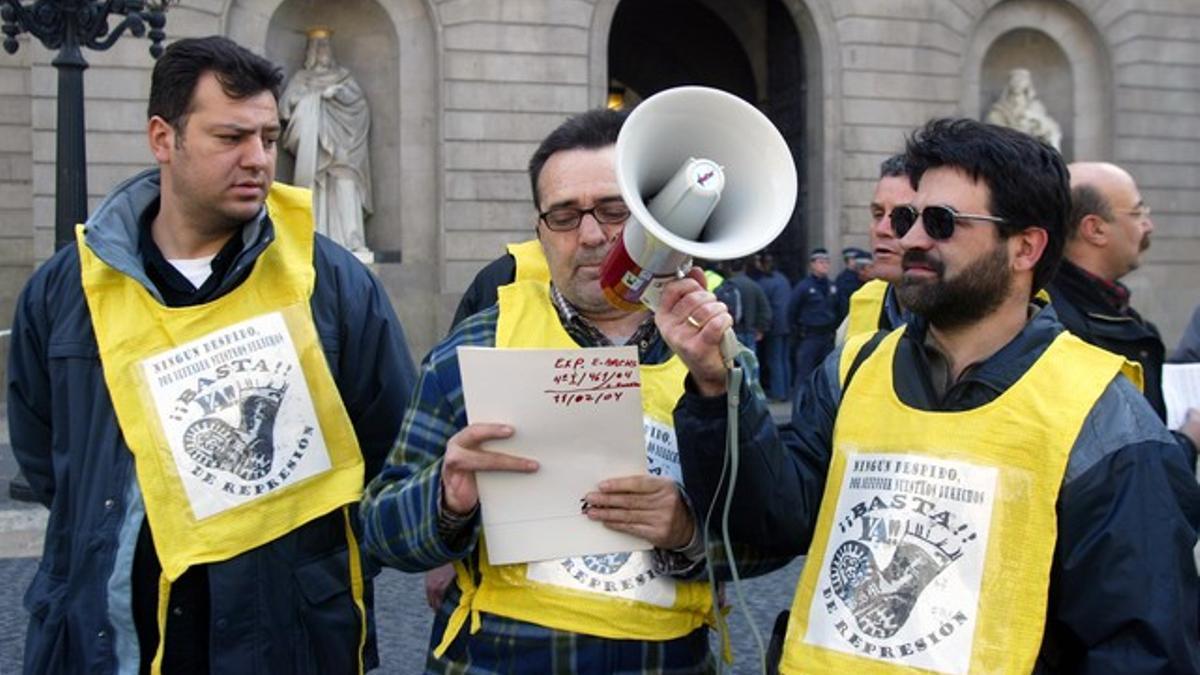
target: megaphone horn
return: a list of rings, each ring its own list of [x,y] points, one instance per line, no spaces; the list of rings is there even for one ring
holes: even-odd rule
[[[788,223],[795,205],[797,180],[792,154],[780,133],[765,115],[735,95],[707,87],[689,86],[667,89],[646,99],[634,109],[622,127],[616,146],[616,177],[623,199],[632,213],[621,238],[601,267],[601,286],[612,305],[635,311],[644,303],[654,308],[661,285],[685,272],[693,257],[719,261],[741,257],[762,249],[779,235]]]

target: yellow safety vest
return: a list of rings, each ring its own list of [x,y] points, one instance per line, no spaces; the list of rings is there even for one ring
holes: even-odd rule
[[[675,639],[713,622],[711,597],[706,583],[680,581],[655,574],[650,551],[579,557],[534,563],[493,566],[488,563],[486,542],[482,541],[478,562],[479,585],[475,583],[469,560],[454,562],[462,596],[434,653],[441,657],[470,617],[472,634],[480,630],[480,611],[554,629],[614,639],[657,641]],[[496,346],[506,348],[575,348],[579,347],[563,328],[550,300],[547,283],[519,282],[500,287]],[[661,364],[640,366],[648,465],[678,479],[677,447],[671,413],[682,394],[686,368],[676,356]]]
[[[849,303],[847,330],[846,334],[847,338],[866,333],[873,333],[880,329],[880,318],[884,310],[884,304],[888,283],[879,279],[874,279],[867,282],[851,295]]]
[[[965,412],[935,412],[909,408],[895,395],[891,366],[903,328],[884,337],[875,352],[864,360],[845,391],[833,433],[833,454],[812,545],[794,598],[781,673],[1030,673],[1042,643],[1050,572],[1057,531],[1056,503],[1071,448],[1088,413],[1122,366],[1124,360],[1065,333],[1059,335],[1024,376],[992,402]],[[843,381],[857,351],[873,334],[852,337],[840,360]]]
[[[507,252],[513,256],[516,264],[515,277],[514,281],[531,281],[550,282],[550,274],[547,261],[542,247],[539,240],[534,239],[506,245]]]
[[[247,280],[226,295],[205,304],[185,307],[164,307],[137,281],[107,265],[86,244],[84,225],[75,230],[85,292],[107,386],[124,439],[134,456],[135,468],[162,569],[158,610],[159,634],[163,636],[170,585],[192,565],[226,560],[278,538],[316,518],[341,508],[348,544],[352,591],[366,630],[362,598],[361,564],[346,505],[357,502],[361,496],[364,466],[357,440],[319,341],[309,303],[315,281],[310,191],[275,183],[269,194],[266,207],[278,234],[258,258]],[[160,671],[163,645],[161,640],[152,668]]]
[[[706,281],[707,290],[711,292],[721,285],[725,280],[722,275],[715,271],[705,269],[704,273]]]

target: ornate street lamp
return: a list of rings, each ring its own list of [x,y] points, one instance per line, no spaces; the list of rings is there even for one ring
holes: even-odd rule
[[[109,49],[125,31],[141,38],[149,25],[150,53],[156,59],[162,52],[166,9],[179,0],[36,0],[26,5],[20,0],[0,0],[0,30],[4,34],[3,49],[11,55],[20,47],[16,37],[25,31],[39,40],[48,49],[59,51],[52,64],[58,71],[57,118],[55,250],[71,243],[75,224],[85,222],[87,215],[86,159],[84,128],[83,72],[89,66],[82,56],[81,47],[100,51]],[[32,490],[23,476],[18,476],[9,483],[10,498],[34,501]],[[112,14],[123,18],[114,28],[109,27],[109,18]]]
[[[72,242],[74,225],[83,222],[87,215],[86,162],[84,127],[83,72],[88,66],[81,51],[82,47],[100,51],[108,49],[127,31],[136,37],[143,37],[149,25],[150,53],[156,59],[162,52],[166,9],[179,0],[38,0],[25,4],[20,0],[0,0],[4,50],[10,54],[18,50],[17,36],[25,31],[39,40],[48,49],[59,51],[51,64],[58,70],[57,120],[55,249]],[[115,27],[110,28],[108,19],[115,14],[122,19]]]

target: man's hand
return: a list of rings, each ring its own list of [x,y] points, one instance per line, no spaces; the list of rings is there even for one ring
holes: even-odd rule
[[[674,481],[660,477],[643,475],[601,481],[598,491],[589,492],[585,497],[586,515],[592,520],[602,522],[610,529],[635,535],[648,541],[658,548],[668,550],[680,549],[690,544],[695,528],[694,520]]]
[[[725,392],[726,372],[719,347],[723,333],[733,325],[733,320],[726,306],[706,289],[703,271],[694,266],[684,278],[673,281],[664,286],[655,320],[661,335],[672,350],[686,365],[700,393],[706,396],[716,396]]]
[[[529,473],[538,470],[538,463],[534,460],[485,450],[482,446],[489,441],[511,437],[514,432],[510,426],[495,424],[470,424],[449,438],[443,462],[441,485],[445,507],[453,514],[462,515],[470,513],[476,506],[479,500],[475,474],[479,471],[503,471]]]
[[[450,584],[456,578],[456,571],[452,564],[446,564],[430,570],[426,572],[424,579],[425,592],[427,603],[435,612],[439,609],[444,599],[445,593]]]

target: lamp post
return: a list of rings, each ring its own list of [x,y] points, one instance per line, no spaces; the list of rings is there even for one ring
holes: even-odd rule
[[[4,36],[3,49],[11,55],[20,46],[16,38],[20,33],[28,33],[39,40],[47,49],[59,50],[52,64],[58,71],[55,213],[55,250],[71,242],[75,224],[85,222],[87,214],[86,159],[84,126],[83,72],[88,66],[81,49],[107,50],[127,31],[136,37],[143,37],[149,25],[150,53],[156,59],[162,52],[166,8],[176,0],[37,0],[25,5],[21,0],[0,0],[0,19]],[[114,15],[122,18],[115,27],[109,28],[109,18]]]
[[[143,37],[149,25],[150,53],[156,59],[162,52],[166,8],[177,0],[38,0],[25,4],[20,0],[0,0],[0,32],[4,34],[3,49],[11,55],[19,48],[18,35],[28,33],[40,41],[47,49],[59,50],[52,64],[58,71],[55,213],[55,250],[72,242],[74,225],[85,221],[87,216],[86,159],[84,124],[83,71],[89,66],[80,51],[83,47],[100,51],[108,49],[127,31],[136,37]],[[34,494],[23,476],[19,475],[9,483],[10,498],[34,502]],[[115,15],[122,20],[110,29],[109,18]]]

